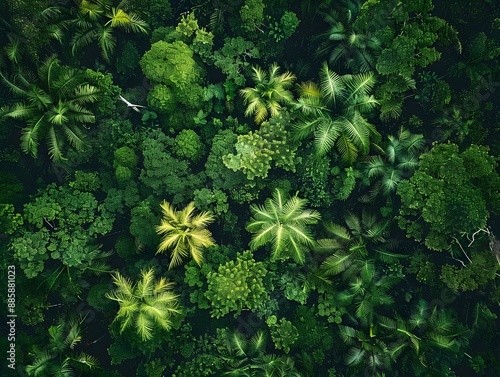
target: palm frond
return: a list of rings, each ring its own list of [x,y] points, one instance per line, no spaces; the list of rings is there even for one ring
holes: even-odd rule
[[[20,85],[16,83],[16,80],[11,80],[1,72],[0,71],[0,76],[2,79],[5,85],[9,88],[12,93],[19,96],[28,97],[28,90]]]
[[[366,124],[368,123],[357,111],[351,119],[343,117],[338,117],[335,121],[336,126],[343,131],[349,139],[356,147],[359,150],[363,153],[368,153],[370,146],[370,131]]]
[[[336,142],[337,149],[340,154],[342,159],[351,165],[355,161],[358,155],[358,150],[356,146],[350,140],[345,134],[341,133]]]
[[[381,102],[381,108],[380,119],[384,121],[394,120],[400,117],[402,113],[402,101],[396,97],[394,98],[386,99]]]
[[[30,154],[36,158],[39,144],[39,138],[44,136],[46,121],[45,116],[42,116],[33,122],[30,122],[28,127],[23,128],[21,138],[21,149],[26,153]]]
[[[343,77],[334,72],[329,70],[328,65],[324,63],[320,72],[320,91],[323,97],[327,103],[331,103],[336,104],[337,97],[341,97],[346,87],[344,81]]]
[[[320,118],[322,121],[318,123],[318,124],[314,132],[315,138],[315,144],[317,153],[320,157],[326,154],[334,147],[335,143],[339,136],[339,123],[335,122],[330,119],[326,118]]]
[[[409,255],[394,253],[388,251],[380,248],[376,248],[375,251],[377,254],[380,260],[385,263],[393,263],[401,259],[409,257]]]
[[[348,89],[349,95],[344,99],[347,104],[354,102],[356,98],[364,96],[368,96],[373,89],[376,82],[375,77],[373,73],[360,73],[362,74],[350,75],[346,75],[345,83]]]
[[[14,104],[11,108],[7,110],[4,114],[5,117],[9,117],[15,119],[29,119],[36,115],[37,113],[36,109],[33,108],[29,106],[24,103],[19,102]]]
[[[46,351],[36,354],[35,358],[31,364],[26,367],[26,371],[29,376],[40,377],[47,375],[50,364],[50,362],[55,356],[51,354],[47,349]]]
[[[110,14],[106,16],[110,19],[105,24],[105,26],[110,25],[112,28],[117,27],[125,29],[127,31],[147,33],[148,24],[143,20],[135,13],[127,13],[122,9],[118,9],[113,7]]]
[[[257,331],[252,337],[250,340],[250,344],[251,348],[253,354],[257,354],[265,349],[266,342],[265,333],[262,331]]]
[[[80,26],[75,33],[71,41],[72,49],[72,54],[75,55],[76,53],[92,43],[94,41],[98,39],[98,31],[95,29],[90,29]]]
[[[230,339],[231,344],[232,348],[236,353],[236,355],[241,356],[246,356],[247,340],[238,332],[236,331],[231,334]]]
[[[354,254],[349,254],[342,252],[337,252],[329,257],[322,263],[319,270],[327,276],[337,275],[341,273],[346,270],[350,266],[351,266],[354,260]]]
[[[98,359],[93,356],[89,355],[85,353],[80,353],[71,359],[73,361],[86,368],[91,369],[97,368],[99,367],[99,363]]]
[[[53,54],[45,59],[42,64],[39,68],[39,76],[49,90],[51,90],[53,84],[52,79],[55,76],[57,76],[56,72],[60,66],[60,61],[57,57],[57,55]]]
[[[75,102],[80,104],[87,103],[92,103],[98,100],[99,89],[92,85],[88,84],[84,84],[82,85],[78,85],[74,90],[71,96],[71,103]]]
[[[102,55],[106,62],[111,62],[111,56],[114,52],[116,47],[116,39],[113,33],[113,29],[110,27],[100,27],[97,33],[98,44],[101,50]]]

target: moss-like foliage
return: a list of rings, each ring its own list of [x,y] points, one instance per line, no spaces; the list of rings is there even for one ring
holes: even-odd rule
[[[457,267],[453,265],[446,265],[442,266],[441,275],[441,280],[450,288],[455,291],[469,291],[484,287],[492,281],[496,277],[495,273],[500,269],[500,266],[492,255],[486,251],[474,252],[470,254],[471,262],[464,268],[463,266]]]
[[[148,94],[147,101],[152,110],[160,114],[164,114],[174,111],[177,104],[177,100],[172,90],[167,86],[163,84],[157,84]]]
[[[457,145],[448,143],[435,146],[432,150],[422,155],[420,164],[418,169],[410,179],[399,183],[397,193],[401,197],[402,203],[398,219],[401,229],[405,229],[408,236],[420,240],[424,239],[427,247],[434,250],[443,250],[449,248],[454,238],[459,238],[485,227],[491,212],[498,213],[500,201],[500,177],[495,170],[497,163],[485,147],[473,145],[460,154]]]
[[[288,171],[295,171],[295,154],[297,145],[293,143],[285,127],[289,117],[281,114],[263,123],[257,131],[238,136],[235,146],[237,154],[229,154],[223,157],[224,164],[229,168],[235,171],[241,170],[245,174],[248,179],[252,180],[257,177],[262,178],[266,178],[271,167],[280,167]]]
[[[270,317],[265,320],[270,330],[272,340],[276,348],[283,350],[284,353],[289,353],[290,349],[290,346],[292,346],[298,338],[298,332],[296,327],[289,321],[284,318],[280,318],[279,322],[275,315],[271,315]]]
[[[262,262],[256,262],[249,250],[238,255],[236,261],[232,260],[220,266],[216,272],[211,272],[207,274],[208,288],[205,294],[211,304],[212,309],[211,312],[212,317],[218,318],[234,311],[234,317],[238,316],[244,308],[249,309],[254,309],[263,305],[268,297],[268,293],[264,281],[267,271]]]
[[[171,88],[176,99],[187,107],[193,109],[199,107],[203,96],[203,90],[199,83],[204,75],[202,68],[196,62],[193,58],[193,51],[183,41],[177,41],[170,43],[163,41],[158,41],[152,45],[150,50],[145,53],[141,59],[140,64],[145,76],[150,80],[155,83],[163,84]]]
[[[240,12],[241,22],[242,20],[241,28],[246,32],[252,32],[256,30],[263,22],[264,18],[264,13],[265,5],[262,0],[245,0],[245,4],[241,7]]]
[[[94,192],[98,190],[101,186],[101,182],[99,176],[97,172],[87,172],[79,170],[74,172],[74,180],[69,183],[70,187],[72,187],[77,190],[85,192]]]
[[[195,162],[199,160],[203,154],[204,146],[199,135],[194,131],[189,129],[182,130],[176,137],[174,144],[174,152],[178,157],[189,160]]]
[[[36,277],[43,269],[44,262],[50,257],[55,260],[59,260],[64,265],[70,267],[84,267],[91,263],[92,254],[88,252],[95,238],[111,231],[114,218],[105,208],[100,206],[97,200],[92,194],[65,187],[58,187],[52,183],[32,201],[24,206],[24,218],[28,230],[21,236],[13,239],[11,246],[14,252],[14,256],[28,277]]]
[[[127,146],[122,146],[115,151],[114,154],[115,159],[114,160],[115,166],[122,166],[127,167],[132,169],[136,167],[138,162],[138,157],[135,153],[133,149]]]

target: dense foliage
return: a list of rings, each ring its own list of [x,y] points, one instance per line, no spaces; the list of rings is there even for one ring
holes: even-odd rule
[[[294,0],[75,0],[3,0],[0,27],[4,37],[0,43],[0,248],[4,278],[16,271],[15,338],[1,338],[4,356],[15,343],[15,361],[4,366],[1,376],[162,377],[359,377],[500,376],[500,239],[500,94],[500,3],[492,0]],[[12,308],[12,297],[3,294],[4,308]]]

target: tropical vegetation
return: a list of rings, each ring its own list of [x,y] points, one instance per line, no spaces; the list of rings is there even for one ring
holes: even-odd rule
[[[2,4],[0,54],[0,251],[8,334],[0,342],[5,357],[0,376],[69,377],[414,377],[500,376],[500,158],[500,2],[492,0],[320,0],[3,0]]]

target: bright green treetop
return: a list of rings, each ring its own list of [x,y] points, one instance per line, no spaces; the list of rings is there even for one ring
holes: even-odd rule
[[[280,189],[276,189],[272,198],[268,198],[263,205],[254,205],[250,206],[253,216],[247,224],[247,230],[253,234],[250,246],[253,250],[268,243],[272,243],[272,257],[274,260],[292,258],[296,263],[303,264],[305,260],[305,253],[306,249],[314,245],[314,239],[308,227],[309,224],[315,224],[320,218],[319,212],[304,208],[308,200],[299,198],[297,194],[291,198],[286,196]]]
[[[225,166],[235,171],[241,170],[245,174],[248,179],[252,180],[256,177],[265,178],[268,176],[268,172],[271,168],[271,164],[277,167],[281,167],[288,171],[295,171],[295,153],[297,146],[291,139],[286,129],[286,124],[289,118],[279,114],[268,121],[264,122],[257,131],[242,135],[238,135],[236,145],[235,143],[236,155],[230,153],[222,158]]]
[[[219,266],[217,272],[209,272],[207,276],[208,288],[205,295],[211,303],[212,309],[212,317],[218,318],[232,311],[236,311],[235,316],[239,315],[244,308],[253,309],[260,307],[268,298],[268,294],[264,282],[267,271],[262,262],[256,262],[253,258],[253,256],[250,250],[238,255],[236,261],[231,261]]]
[[[142,340],[152,339],[155,326],[168,330],[172,327],[172,315],[181,313],[178,307],[178,296],[172,292],[173,283],[162,277],[158,280],[154,280],[154,270],[152,269],[141,271],[141,279],[135,284],[117,272],[113,278],[116,289],[111,293],[106,295],[106,297],[117,302],[121,306],[115,319],[121,322],[120,333],[129,327],[134,327],[137,333],[141,336]]]
[[[172,90],[172,94],[176,100],[191,108],[196,108],[203,97],[203,90],[200,85],[204,73],[202,69],[193,58],[193,51],[183,41],[177,41],[170,43],[163,41],[159,41],[151,45],[151,49],[146,52],[141,59],[140,64],[144,74],[148,79],[157,84],[163,84]]]

